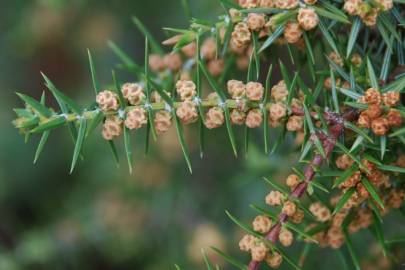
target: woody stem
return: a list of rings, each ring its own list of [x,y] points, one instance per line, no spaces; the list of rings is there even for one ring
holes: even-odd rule
[[[324,115],[325,119],[329,125],[328,133],[327,135],[323,134],[318,136],[322,143],[325,153],[325,157],[318,153],[314,157],[311,163],[305,167],[304,172],[305,179],[290,193],[290,197],[293,198],[298,199],[302,197],[306,191],[309,184],[313,179],[315,175],[315,169],[320,167],[325,160],[329,157],[333,150],[340,135],[344,129],[344,121],[353,121],[357,116],[357,111],[353,110],[350,110],[341,115],[334,113],[326,112]],[[278,239],[282,227],[288,220],[288,216],[284,213],[280,213],[277,222],[272,227],[265,238],[274,244]],[[258,270],[261,262],[251,260],[248,266],[248,270]]]

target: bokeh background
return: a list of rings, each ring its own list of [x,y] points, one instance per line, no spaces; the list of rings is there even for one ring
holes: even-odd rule
[[[67,130],[53,132],[37,165],[32,164],[38,138],[33,137],[27,144],[12,126],[13,108],[22,105],[14,93],[20,91],[38,98],[45,89],[40,72],[47,74],[59,88],[85,106],[94,100],[87,60],[86,49],[92,50],[100,81],[105,85],[111,84],[111,69],[119,62],[107,46],[107,40],[113,40],[138,62],[142,62],[144,38],[131,22],[131,16],[135,15],[144,22],[159,41],[165,40],[163,26],[184,27],[188,24],[180,0],[96,0],[52,0],[10,1],[4,0],[0,9],[0,192],[0,269],[12,270],[23,269],[174,269],[175,262],[184,269],[202,269],[201,248],[205,248],[213,260],[227,269],[232,269],[210,251],[208,246],[215,246],[245,261],[249,258],[237,251],[237,242],[242,232],[226,216],[224,211],[228,210],[245,221],[250,221],[254,213],[249,207],[250,203],[264,204],[263,199],[268,190],[260,176],[271,175],[278,180],[288,173],[297,157],[293,152],[294,148],[293,138],[289,138],[278,152],[270,158],[263,154],[261,143],[251,144],[248,158],[234,158],[223,129],[209,132],[206,139],[206,154],[203,160],[199,158],[196,129],[187,130],[187,139],[192,152],[193,176],[188,173],[174,130],[152,144],[150,156],[144,156],[144,134],[136,135],[134,173],[129,175],[124,155],[121,155],[121,167],[117,168],[106,144],[96,133],[87,141],[84,149],[85,157],[73,174],[68,175],[73,146]],[[191,11],[200,18],[213,19],[222,12],[217,0],[191,1]],[[340,257],[332,256],[320,261],[319,251],[316,257],[308,260],[311,267],[336,267]],[[130,75],[120,71],[118,79],[131,81]],[[303,245],[299,244],[290,249],[294,255],[302,250]],[[254,134],[251,142],[261,141],[261,134]],[[361,235],[361,241],[368,241],[370,234]],[[366,254],[374,254],[366,248],[358,252]],[[54,101],[48,95],[47,103],[54,106]],[[393,223],[394,228],[401,229],[400,223]]]

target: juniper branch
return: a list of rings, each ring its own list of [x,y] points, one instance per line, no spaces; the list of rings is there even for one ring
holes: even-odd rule
[[[111,111],[103,112],[97,108],[93,110],[85,110],[80,114],[73,112],[65,114],[66,113],[54,113],[48,117],[43,116],[36,112],[30,117],[20,117],[12,121],[17,128],[27,128],[28,125],[30,131],[35,130],[35,128],[48,124],[51,121],[62,119],[56,126],[50,125],[45,129],[41,129],[40,132],[43,132],[47,130],[56,128],[67,123],[76,122],[82,118],[87,120],[91,120],[98,116],[101,111],[105,117],[109,116],[118,115],[127,112],[136,108],[142,108],[149,107],[154,111],[173,109],[178,108],[183,102],[173,102],[171,107],[165,102],[157,102],[157,103],[134,105],[136,106],[126,106],[124,111]],[[209,99],[198,101],[202,108],[210,108],[220,106],[225,106],[229,109],[234,109],[245,108],[246,110],[258,108],[265,108],[268,112],[274,102],[268,102],[264,104],[260,102],[245,100],[228,99],[224,101]],[[292,113],[300,116],[303,115],[303,111],[287,106],[288,110]]]

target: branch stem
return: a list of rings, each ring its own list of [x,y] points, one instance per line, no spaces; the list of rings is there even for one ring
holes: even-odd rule
[[[291,192],[290,197],[298,199],[302,197],[306,191],[309,184],[313,179],[315,175],[315,168],[319,168],[326,159],[328,159],[332,152],[340,135],[344,130],[344,121],[353,121],[357,116],[357,111],[353,110],[349,110],[341,115],[330,112],[325,112],[324,117],[330,126],[327,135],[323,134],[319,138],[321,141],[326,155],[325,159],[321,154],[316,153],[311,163],[306,166],[304,172],[305,179]],[[277,221],[269,231],[265,238],[274,244],[278,239],[282,226],[288,221],[288,217],[285,213],[280,213]],[[248,270],[258,270],[260,266],[260,262],[251,260],[248,266]]]

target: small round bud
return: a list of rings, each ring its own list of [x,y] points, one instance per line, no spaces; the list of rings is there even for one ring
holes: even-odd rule
[[[214,38],[206,38],[201,46],[201,54],[204,60],[211,60],[215,58],[216,57],[216,53],[217,47],[216,42]]]
[[[216,92],[212,92],[208,94],[206,98],[208,101],[212,101],[219,102],[221,101],[219,96]]]
[[[164,102],[164,101],[160,94],[156,91],[152,91],[150,99],[152,103],[160,103]],[[168,92],[164,91],[170,98],[171,94]]]
[[[174,72],[175,72],[181,69],[183,63],[181,57],[179,53],[171,53],[166,55],[165,55],[163,59],[165,66],[170,70]]]
[[[344,242],[344,236],[341,228],[339,227],[331,227],[328,231],[327,233],[328,243],[331,247],[335,249],[339,249],[342,245]]]
[[[263,242],[258,242],[260,243],[254,243],[256,244],[252,247],[251,252],[252,260],[259,262],[264,260],[265,259],[268,252],[268,248],[267,247]]]
[[[246,88],[243,82],[241,81],[233,80],[229,80],[227,83],[227,88],[228,92],[234,100],[235,99],[240,99],[244,97],[246,93]]]
[[[386,117],[388,122],[388,125],[391,127],[398,127],[402,126],[403,122],[403,118],[399,110],[394,109],[390,109]]]
[[[234,46],[239,47],[244,47],[251,42],[251,33],[248,26],[245,22],[239,22],[234,28],[233,32],[232,33],[232,40],[231,40]]]
[[[376,165],[368,160],[367,159],[363,159],[362,161],[361,159],[362,167],[360,167],[361,171],[364,173],[369,173],[374,171],[375,169],[376,171]],[[362,169],[363,166],[366,169]]]
[[[348,155],[346,154],[342,154],[344,155],[340,155],[336,160],[336,165],[339,169],[344,170],[346,170],[352,166],[354,162],[352,158]]]
[[[179,106],[176,111],[176,114],[182,122],[184,124],[189,124],[195,122],[198,118],[198,114],[195,103],[191,101],[183,101]]]
[[[288,216],[293,216],[295,213],[297,209],[296,204],[291,201],[286,201],[283,206],[282,211],[284,213]]]
[[[286,181],[286,185],[292,190],[293,190],[297,187],[300,182],[300,179],[298,175],[294,174],[290,174],[287,178]]]
[[[364,128],[370,128],[371,124],[371,120],[368,116],[367,113],[363,112],[362,112],[359,117],[357,123],[359,127]]]
[[[264,92],[264,88],[262,84],[257,82],[248,82],[246,85],[246,95],[248,99],[255,101],[259,101],[262,99]]]
[[[158,111],[155,115],[154,121],[155,129],[158,134],[161,134],[169,130],[172,125],[172,115],[170,112],[166,111]]]
[[[332,88],[332,79],[331,77],[327,77],[324,82],[324,86],[327,90],[331,90]],[[337,86],[341,85],[341,79],[339,78],[335,78],[335,86]]]
[[[402,205],[404,201],[405,197],[405,193],[404,190],[395,190],[395,189],[390,191],[387,202],[388,206],[389,206],[395,209],[399,209]]]
[[[260,0],[259,7],[266,8],[273,8],[274,6],[274,0]]]
[[[344,189],[345,189],[356,186],[361,180],[361,172],[359,171],[357,171],[353,173],[349,178],[339,185],[339,188]]]
[[[292,9],[297,7],[299,3],[299,1],[297,0],[274,0],[274,3],[277,8],[282,9]]]
[[[304,212],[302,210],[298,209],[297,209],[296,213],[292,216],[290,218],[291,221],[296,224],[300,224],[303,221],[304,217]]]
[[[242,56],[240,56],[236,58],[236,65],[238,69],[243,71],[247,70],[249,66],[250,58],[248,56],[244,55]]]
[[[160,72],[164,70],[165,68],[165,64],[162,57],[158,54],[150,54],[149,57],[149,68],[154,72]]]
[[[239,5],[243,8],[248,9],[257,7],[259,0],[239,0]]]
[[[336,64],[337,65],[341,67],[343,67],[344,63],[343,64],[343,60],[341,56],[335,52],[330,52],[328,56],[330,60]]]
[[[194,42],[192,42],[182,47],[181,50],[183,53],[187,58],[191,58],[195,57],[197,49],[196,43]]]
[[[286,126],[288,131],[293,131],[291,132],[299,131],[303,130],[304,122],[303,117],[301,116],[296,116],[294,115],[290,117],[289,118],[287,122],[287,126]]]
[[[288,43],[293,44],[299,41],[303,33],[298,23],[293,22],[289,21],[285,26],[284,31],[284,37]]]
[[[189,80],[178,80],[176,84],[176,89],[179,96],[182,101],[189,101],[193,99],[193,98],[196,94],[196,86],[194,82]]]
[[[377,8],[372,8],[369,12],[365,13],[361,13],[360,11],[360,16],[363,22],[366,26],[368,26],[372,27],[376,25],[377,21],[377,17],[379,12]]]
[[[255,245],[255,243],[258,239],[255,237],[251,235],[244,235],[242,239],[241,239],[239,243],[239,247],[241,251],[249,252],[254,245]]]
[[[105,90],[97,94],[96,101],[99,107],[102,111],[114,111],[118,110],[119,106],[118,96],[113,92],[108,90]]]
[[[375,135],[376,134],[378,136],[383,136],[387,133],[389,128],[388,124],[388,120],[384,118],[380,117],[381,118],[374,119],[371,123],[371,127]]]
[[[222,74],[222,73],[224,69],[224,60],[222,59],[212,59],[214,60],[210,60],[207,64],[207,68],[209,72],[212,76],[217,77]]]
[[[249,13],[247,19],[247,24],[249,28],[253,31],[258,31],[263,28],[266,22],[265,19],[265,15],[263,14],[253,13]]]
[[[295,111],[293,110],[299,111],[303,109],[302,101],[301,100],[296,98],[292,98],[291,102],[291,106],[290,104],[292,110]]]
[[[246,126],[249,128],[256,128],[260,127],[261,123],[262,123],[263,119],[262,111],[259,109],[250,109],[248,113],[246,119]]]
[[[382,100],[382,97],[380,93],[377,89],[372,88],[368,88],[370,89],[367,89],[364,95],[365,102],[368,104],[375,104],[380,105]]]
[[[280,206],[282,204],[284,195],[281,192],[277,191],[272,191],[265,197],[266,204],[273,206]]]
[[[298,22],[302,29],[308,31],[316,27],[319,23],[319,18],[317,14],[313,8],[300,8],[298,14],[297,18]]]
[[[238,41],[231,39],[231,41],[229,44],[230,51],[238,56],[239,59],[241,57],[248,58],[248,62],[250,59],[246,52],[248,46],[248,42],[247,44],[242,44],[238,43]]]
[[[272,87],[271,91],[271,95],[272,99],[276,102],[284,101],[287,99],[288,95],[288,90],[284,80],[282,80]]]
[[[393,0],[376,0],[376,1],[379,5],[382,11],[387,11],[393,8]]]
[[[132,105],[137,105],[141,104],[144,100],[146,96],[145,96],[143,87],[139,84],[135,83],[126,83],[122,85],[121,90],[122,93],[124,98]]]
[[[205,124],[208,129],[212,129],[220,127],[224,122],[224,113],[222,109],[218,107],[212,107],[214,108],[210,108],[207,113],[205,119]]]
[[[302,146],[305,140],[305,133],[302,131],[298,131],[296,134],[294,141],[294,144],[297,146]]]
[[[232,9],[229,9],[229,13],[232,21],[233,22],[235,23],[240,21],[242,17],[242,13],[238,10],[234,8],[230,8]]]
[[[230,118],[232,123],[236,125],[243,125],[245,122],[246,117],[246,113],[242,111],[237,109],[233,109],[230,114]]]
[[[280,233],[279,236],[279,240],[282,245],[286,247],[291,246],[291,245],[293,242],[294,238],[292,232],[284,228],[283,228]]]
[[[142,125],[146,124],[147,122],[147,116],[146,111],[142,108],[135,108],[128,111],[125,121],[125,126],[129,129],[138,129],[142,127]]]
[[[112,140],[116,137],[120,136],[122,133],[122,121],[119,117],[115,116],[110,116],[108,117],[107,117],[103,125],[102,131],[102,135],[105,140]]]
[[[325,206],[318,202],[311,204],[309,209],[310,211],[316,218],[319,222],[325,222],[330,220],[331,218],[331,213],[329,209]]]
[[[269,267],[274,268],[278,268],[281,264],[283,260],[283,257],[278,253],[274,251],[271,253],[269,253],[265,259],[265,261]]]
[[[270,119],[277,121],[281,120],[283,118],[287,115],[287,109],[285,105],[281,103],[276,103],[271,105],[269,113],[270,115]]]
[[[357,54],[359,53],[354,53],[351,58],[351,62],[354,66],[359,67],[361,66],[363,60],[362,59],[361,55]]]
[[[384,93],[382,97],[383,99],[384,105],[391,107],[398,105],[398,104],[400,101],[400,93],[398,92],[393,91],[389,91],[389,92]]]
[[[258,217],[257,215],[252,224],[253,226],[253,230],[260,233],[265,234],[269,232],[271,228],[272,224],[272,221],[267,217],[263,215],[259,215]]]
[[[316,0],[304,0],[305,3],[309,5],[312,5],[316,3],[318,1]]]
[[[358,183],[356,187],[357,192],[360,197],[363,198],[368,198],[370,195],[368,191],[362,183]]]
[[[345,0],[345,2],[343,8],[348,14],[353,15],[358,15],[359,13],[360,5],[362,2],[362,0]]]
[[[382,112],[382,107],[381,109],[380,105],[374,104],[370,104],[367,110],[364,111],[364,113],[368,116],[370,120],[373,120],[381,116]]]

